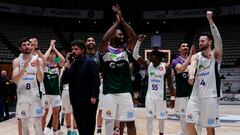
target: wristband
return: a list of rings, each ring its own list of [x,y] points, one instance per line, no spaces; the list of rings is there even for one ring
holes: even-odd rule
[[[170,99],[171,100],[175,100],[175,96],[171,96]]]

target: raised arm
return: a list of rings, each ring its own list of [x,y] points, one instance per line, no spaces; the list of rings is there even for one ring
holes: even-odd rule
[[[175,67],[175,68],[178,74],[179,73],[183,73],[186,69],[190,63],[192,55],[195,53],[195,45],[192,45],[190,51],[189,55],[185,61],[185,62],[181,64],[179,62]],[[174,64],[174,61],[173,62]]]
[[[52,39],[50,42],[50,45],[48,49],[45,53],[44,56],[46,60],[47,60],[49,56],[52,49]]]
[[[139,50],[141,42],[144,40],[144,35],[140,35],[139,34],[138,39],[133,51],[133,58],[141,65],[145,66],[147,69],[148,64],[147,61],[144,60],[139,54]]]
[[[128,37],[127,48],[129,50],[133,50],[134,48],[135,42],[136,44],[137,37],[134,31],[130,25],[125,21],[122,15],[119,5],[115,5],[117,6],[113,6],[114,13],[115,12],[116,12],[120,18],[121,22],[122,25],[126,32]]]
[[[195,76],[196,69],[198,61],[198,54],[196,54],[192,56],[191,60],[191,64],[189,68],[189,80],[188,80],[190,85],[193,85],[194,80]]]
[[[46,58],[45,58],[43,53],[41,51],[38,45],[38,41],[37,38],[32,38],[31,41],[35,49],[34,51],[37,53],[38,57],[42,59],[43,61],[43,65],[45,65],[47,61],[46,62]]]
[[[65,62],[65,59],[61,53],[57,50],[55,46],[56,42],[56,40],[51,40],[52,46],[52,50],[53,50],[60,60],[58,64],[60,67],[64,67],[63,66]]]
[[[118,15],[116,15],[116,20],[115,22],[108,30],[104,35],[99,47],[99,52],[101,53],[105,53],[107,50],[109,41],[111,40],[115,33],[120,23],[120,19]]]
[[[43,60],[40,58],[39,58],[36,60],[37,66],[36,65],[37,71],[37,78],[39,82],[42,82],[44,78],[43,67]]]
[[[214,22],[212,18],[213,14],[212,11],[207,11],[207,18],[209,22],[210,27],[212,35],[213,35],[214,43],[214,56],[215,58],[218,63],[221,63],[222,59],[223,50],[222,47],[223,46],[222,43],[222,39],[217,27]]]

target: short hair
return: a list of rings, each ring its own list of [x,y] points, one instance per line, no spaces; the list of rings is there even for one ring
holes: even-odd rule
[[[21,39],[18,44],[19,48],[22,44],[22,43],[27,41],[32,42],[29,40],[31,39],[26,37],[22,39]]]
[[[81,49],[85,49],[86,50],[85,42],[82,40],[75,40],[71,42],[71,46],[76,46],[80,48]]]
[[[150,55],[152,56],[153,55],[159,57],[161,60],[164,56],[164,53],[160,51],[156,50],[152,50],[154,51],[151,51]]]
[[[86,42],[88,38],[94,38],[92,39],[97,40],[93,37],[95,36],[90,35],[88,36],[83,40]]]
[[[180,48],[183,43],[189,44],[187,42],[183,41],[182,42],[181,41],[179,45],[178,43],[178,50]]]
[[[204,32],[199,35],[201,36],[207,36],[208,39],[213,41],[213,37],[211,33],[207,32]]]

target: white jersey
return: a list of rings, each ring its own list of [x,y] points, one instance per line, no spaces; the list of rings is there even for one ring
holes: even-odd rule
[[[23,76],[19,81],[17,84],[18,100],[18,102],[32,102],[39,93],[39,87],[38,87],[36,74],[37,74],[36,62],[37,56],[32,56],[31,61],[30,61],[28,66],[25,71]],[[19,67],[21,71],[24,65],[25,61],[22,56],[22,53],[19,57]]]
[[[199,52],[198,54],[197,52],[198,58],[198,62],[196,71],[195,80],[192,93],[191,98],[203,98],[214,97],[218,97],[219,95],[220,90],[217,83],[217,74],[219,74],[220,66],[221,65],[217,63],[213,55],[214,54],[211,54],[211,58],[209,59],[205,57],[203,57],[201,52]]]
[[[159,99],[163,100],[164,98],[164,76],[166,73],[165,63],[162,63],[162,62],[156,67],[154,67],[152,62],[151,62],[148,67],[148,89],[146,97],[155,99]]]

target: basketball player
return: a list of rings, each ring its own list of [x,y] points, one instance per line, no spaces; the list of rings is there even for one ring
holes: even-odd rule
[[[184,42],[181,42],[178,47],[178,51],[180,52],[180,56],[172,60],[172,64],[174,71],[176,83],[176,97],[175,108],[176,112],[180,115],[180,125],[182,130],[182,134],[185,135],[187,135],[186,116],[186,113],[187,103],[189,99],[192,90],[192,86],[188,83],[188,76],[189,66],[192,54],[196,53],[195,52],[195,47],[193,44],[192,46],[189,54],[189,48],[188,43]],[[202,128],[198,127],[198,133],[201,134],[201,129]]]
[[[35,134],[38,135],[42,135],[44,134],[41,127],[41,118],[43,114],[43,108],[41,102],[38,84],[37,85],[37,81],[42,82],[44,77],[42,66],[43,68],[43,63],[42,59],[32,55],[31,53],[32,51],[32,47],[29,39],[27,38],[20,41],[19,45],[21,53],[18,58],[14,59],[13,62],[13,72],[12,77],[14,81],[17,85],[17,92],[18,98],[16,110],[16,117],[20,119],[19,122],[22,122],[18,126],[21,131],[22,128],[22,132],[21,134],[25,135],[29,135],[29,118],[33,118],[34,125],[35,129]]]
[[[58,130],[59,116],[58,117],[59,113],[60,107],[62,103],[61,102],[60,91],[59,74],[60,73],[59,69],[64,65],[65,59],[60,52],[59,53],[55,46],[56,40],[51,40],[50,42],[50,46],[49,48],[44,55],[47,61],[44,71],[44,84],[46,95],[43,96],[44,108],[45,106],[45,111],[42,122],[43,130],[44,128],[46,123],[46,119],[49,109],[50,105],[52,108],[53,118],[52,125],[54,134],[56,134],[57,130]],[[56,55],[59,59],[59,62],[57,58],[56,60]]]
[[[148,78],[148,87],[145,104],[146,104],[147,127],[147,135],[152,135],[153,127],[153,120],[155,116],[159,121],[159,134],[162,135],[164,134],[164,119],[167,119],[167,107],[166,98],[165,81],[166,77],[168,82],[167,82],[171,97],[171,101],[170,105],[173,109],[174,103],[174,98],[175,100],[174,94],[174,90],[172,82],[171,71],[171,69],[168,64],[165,64],[162,60],[164,56],[165,55],[161,52],[157,50],[153,50],[150,55],[150,63],[142,59],[139,54],[139,49],[140,45],[144,38],[144,35],[140,35],[133,51],[133,58],[140,64],[146,67],[147,68]]]
[[[111,26],[105,34],[100,44],[99,48],[99,52],[100,56],[101,66],[104,70],[103,71],[103,110],[102,114],[105,121],[106,135],[113,135],[113,131],[115,120],[119,120],[125,122],[126,122],[128,130],[128,135],[136,135],[135,121],[135,115],[131,92],[133,90],[131,81],[131,77],[129,69],[129,57],[131,57],[130,52],[134,47],[136,40],[136,36],[133,30],[126,22],[123,18],[121,12],[120,7],[117,5],[113,6],[113,10],[116,15],[116,19],[115,23]],[[124,36],[121,30],[117,28],[122,25],[127,34],[128,38],[126,44],[124,44]]]
[[[203,127],[206,127],[208,135],[215,135],[215,127],[219,127],[220,120],[219,119],[219,115],[218,98],[220,95],[220,81],[219,74],[220,66],[222,59],[222,40],[219,31],[214,23],[212,18],[213,14],[211,11],[207,11],[207,17],[212,35],[205,33],[200,36],[199,40],[199,44],[200,52],[192,56],[191,61],[189,72],[189,84],[193,85],[193,89],[187,108],[187,114],[186,118],[188,123],[188,133],[191,135],[197,135],[196,131],[193,124],[199,124]],[[214,42],[214,50],[211,50],[211,46]]]
[[[71,118],[72,110],[72,106],[70,102],[69,95],[69,84],[63,84],[62,99],[62,113],[65,113],[67,131],[67,135],[77,135],[77,129],[78,131],[74,117],[73,118],[73,131],[71,131]],[[62,68],[60,72],[60,81],[62,76],[62,75],[67,66],[66,63],[65,64]],[[67,62],[71,61],[69,57],[71,57],[71,53],[67,53],[66,58],[66,62]]]

